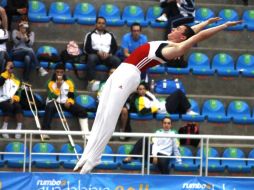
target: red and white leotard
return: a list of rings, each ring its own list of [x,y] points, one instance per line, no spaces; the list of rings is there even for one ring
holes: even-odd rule
[[[149,42],[141,46],[134,50],[131,55],[124,60],[124,63],[126,63],[134,65],[142,72],[146,70],[151,67],[155,66],[162,63],[164,63],[167,61],[162,57],[161,50],[161,49],[169,44],[169,41],[151,41],[153,42]]]

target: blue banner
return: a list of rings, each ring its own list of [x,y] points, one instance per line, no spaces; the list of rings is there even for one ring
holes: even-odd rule
[[[140,175],[106,174],[87,174],[89,175],[54,173],[11,173],[0,173],[0,190],[251,190],[254,186],[254,179],[248,178],[223,178],[209,177],[173,176],[149,175],[144,176]]]

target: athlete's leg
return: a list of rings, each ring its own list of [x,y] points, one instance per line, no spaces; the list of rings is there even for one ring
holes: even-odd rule
[[[101,95],[100,102],[96,114],[96,116],[89,139],[86,147],[81,158],[74,169],[75,170],[82,166],[83,166],[81,173],[86,173],[92,171],[93,167],[99,164],[104,149],[107,144],[113,133],[119,116],[122,108],[129,95],[136,89],[140,81],[140,73],[135,66],[127,64],[121,64],[113,74],[109,78],[106,83]]]

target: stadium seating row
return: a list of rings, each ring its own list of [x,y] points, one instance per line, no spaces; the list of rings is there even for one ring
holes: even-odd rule
[[[154,74],[160,74],[166,72],[170,74],[177,74],[184,75],[192,73],[194,75],[202,75],[209,76],[217,74],[218,76],[227,77],[236,77],[240,75],[247,77],[254,77],[254,56],[250,54],[243,54],[238,57],[236,61],[232,58],[232,56],[226,53],[218,53],[210,60],[208,56],[204,53],[196,52],[192,52],[188,58],[188,66],[185,68],[172,68],[161,65],[154,67],[149,70],[149,73]]]
[[[225,148],[221,156],[216,148],[209,148],[208,151],[204,150],[202,165],[203,170],[206,166],[206,152],[208,152],[208,171],[219,172],[224,172],[226,168],[230,172],[238,172],[249,173],[254,167],[254,160],[245,160],[248,159],[254,159],[254,148],[246,156],[242,149],[230,147],[231,148]],[[31,158],[32,166],[39,168],[58,168],[62,165],[63,168],[69,169],[73,169],[77,161],[77,157],[74,152],[74,148],[69,144],[63,144],[59,152],[57,152],[53,144],[49,143],[35,143],[32,148]],[[118,146],[117,154],[121,156],[114,156],[111,154],[115,154],[112,150],[111,146],[107,145],[104,151],[101,164],[96,167],[98,169],[110,169],[114,170],[119,168],[125,170],[141,170],[142,166],[141,158],[133,159],[132,163],[123,163],[124,155],[129,154],[133,146],[133,145],[128,144]],[[4,167],[4,164],[11,168],[22,168],[24,163],[24,158],[26,159],[25,164],[28,166],[30,156],[27,147],[25,150],[24,144],[20,142],[11,142],[6,145],[3,156],[1,154],[0,167]],[[182,159],[182,165],[174,161],[170,163],[169,167],[174,168],[175,171],[198,171],[201,163],[200,156],[200,149],[197,150],[196,159],[190,148],[182,146],[180,148],[181,156],[186,157]],[[78,154],[82,154],[83,150],[77,143],[75,146]],[[151,163],[151,169],[156,171],[156,167]]]
[[[227,77],[236,77],[240,75],[247,77],[254,77],[254,55],[248,54],[243,54],[238,57],[236,61],[235,61],[230,54],[224,53],[218,53],[210,60],[208,56],[204,53],[198,52],[192,52],[188,58],[188,66],[185,68],[174,68],[168,67],[164,65],[159,65],[149,69],[149,74],[162,74],[166,73],[180,75],[185,75],[191,73],[195,75],[204,75],[209,76],[217,74],[218,76]],[[58,50],[54,47],[45,45],[38,48],[37,52],[37,56],[44,54],[59,56]],[[56,64],[50,63],[45,61],[41,61],[40,63],[42,67],[47,68],[53,69]],[[86,64],[84,63],[79,64],[75,64],[77,70],[86,70]],[[96,68],[97,71],[108,71],[108,68],[104,65],[97,65]],[[14,61],[15,66],[18,68],[23,68],[24,63],[20,61]],[[69,63],[66,64],[66,69],[73,70],[73,65]]]
[[[103,4],[97,12],[96,8],[92,4],[88,3],[77,3],[73,12],[73,14],[70,7],[68,3],[57,1],[59,2],[52,2],[48,12],[44,3],[40,1],[29,1],[29,20],[33,22],[48,22],[51,20],[55,23],[59,23],[72,24],[76,22],[80,24],[91,25],[95,24],[96,15],[105,17],[109,26],[121,26],[125,24],[129,26],[134,22],[139,22],[143,26],[161,27],[165,27],[167,23],[160,22],[156,22],[156,18],[159,17],[162,11],[160,7],[156,5],[149,7],[146,12],[140,6],[134,5],[127,5],[122,12],[117,5],[109,4]],[[229,27],[228,30],[242,30],[245,28],[251,31],[254,31],[254,10],[245,10],[242,17],[244,23],[233,27]],[[237,11],[233,9],[229,9],[225,8],[220,11],[217,16],[223,18],[216,24],[220,24],[227,21],[237,20],[241,19]],[[216,16],[216,14],[211,9],[202,7],[197,9],[195,22],[200,22],[209,18]]]
[[[206,120],[210,122],[227,123],[231,121],[238,124],[254,124],[254,117],[252,113],[251,109],[247,102],[239,100],[233,100],[228,104],[227,110],[221,100],[215,99],[208,99],[203,103],[202,110],[200,108],[197,101],[193,99],[189,99],[191,105],[191,109],[199,115],[190,115],[186,114],[182,115],[176,114],[164,114],[158,113],[154,116],[158,120],[162,120],[165,116],[169,116],[172,120],[176,121],[180,119],[184,121],[202,122],[202,121]],[[80,95],[76,97],[76,102],[85,108],[92,109],[96,110],[97,102],[92,96],[88,95]],[[153,114],[140,115],[136,113],[130,113],[130,118],[136,120],[148,120],[155,119]],[[23,114],[27,117],[33,117],[31,110],[25,110]],[[88,112],[88,116],[90,119],[94,118],[96,113],[92,112]],[[65,111],[64,113],[67,118],[73,117],[69,112]],[[39,117],[43,117],[45,110],[39,110]],[[159,98],[160,102],[165,102],[165,98]],[[54,117],[58,117],[57,113]],[[38,97],[40,96],[37,94],[35,95]],[[42,102],[42,98],[40,97],[40,98]]]
[[[181,115],[177,114],[162,114],[158,113],[154,116],[158,120],[162,120],[165,116],[169,116],[172,120],[176,121],[180,119],[183,121],[187,121],[200,122],[207,120],[208,122],[225,123],[232,122],[238,124],[253,124],[254,122],[254,118],[250,107],[245,101],[235,100],[231,101],[226,109],[224,105],[220,100],[216,99],[209,99],[204,102],[202,107],[202,111],[199,107],[198,102],[193,99],[189,99],[189,100],[191,104],[191,109],[197,113],[199,114],[197,115],[191,115],[185,114]],[[154,118],[153,114],[142,115],[142,116],[136,113],[131,113],[130,115],[131,119],[142,120],[149,120]],[[160,98],[160,101],[165,101],[165,98]]]

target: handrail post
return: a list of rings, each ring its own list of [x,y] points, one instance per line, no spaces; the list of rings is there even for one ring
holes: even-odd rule
[[[29,150],[29,172],[31,172],[32,164],[32,135],[34,134],[30,133],[30,137]]]
[[[26,170],[26,158],[27,154],[26,156],[27,148],[27,133],[25,133],[24,136],[24,151],[23,164],[23,172],[27,171]]]
[[[151,138],[149,135],[148,140],[148,150],[147,155],[148,153],[147,158],[147,175],[150,175],[150,155],[151,149],[150,148]]]
[[[208,176],[208,158],[209,154],[208,156],[209,152],[209,137],[205,140],[207,140],[206,143],[206,163],[205,172],[205,176]]]
[[[143,146],[142,153],[142,169],[141,167],[142,171],[141,170],[142,174],[143,175],[144,175],[145,165],[145,146],[146,142],[145,144],[146,139],[147,138],[143,137],[143,141],[142,142]]]
[[[200,158],[199,156],[200,162],[200,174],[198,175],[202,176],[203,174],[203,153],[204,149],[203,151],[204,142],[204,138],[201,138],[200,153]]]

